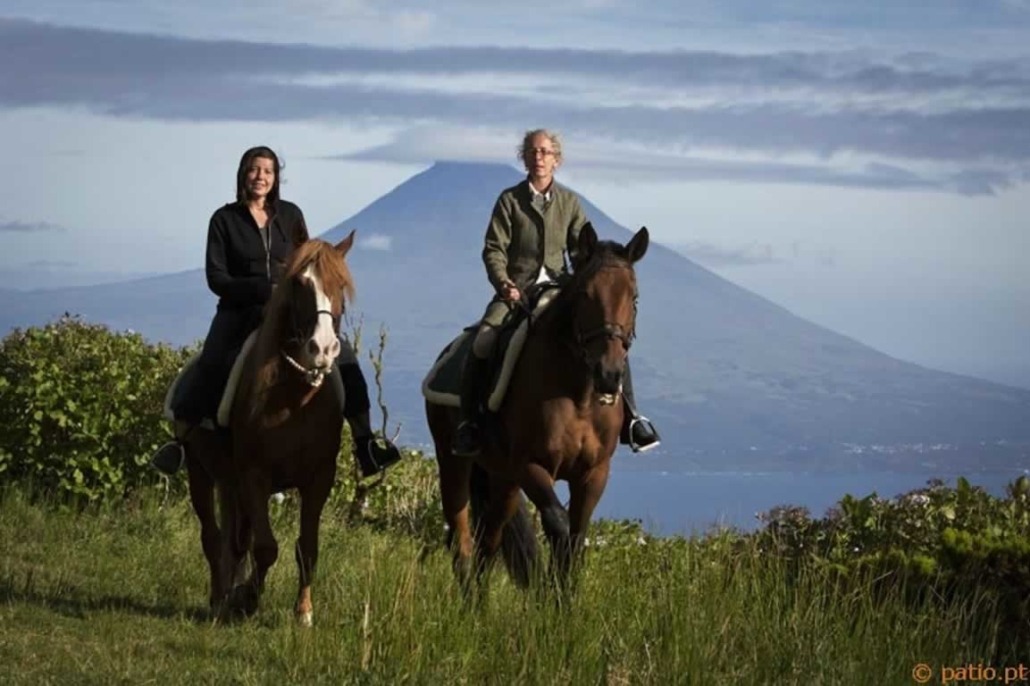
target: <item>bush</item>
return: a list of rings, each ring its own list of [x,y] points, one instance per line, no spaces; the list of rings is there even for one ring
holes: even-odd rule
[[[845,496],[824,519],[812,519],[803,508],[781,507],[764,514],[765,528],[753,535],[761,549],[784,560],[794,572],[815,567],[827,571],[836,582],[886,592],[884,597],[896,597],[899,588],[907,598],[924,599],[929,596],[948,599],[961,595],[986,601],[1002,609],[1010,632],[1030,639],[1030,479],[1023,475],[1008,486],[1006,496],[999,499],[959,478],[954,489],[935,479],[925,487],[889,500],[872,495],[861,498]]]
[[[335,515],[352,524],[367,524],[377,529],[391,531],[416,538],[430,545],[439,545],[443,540],[444,525],[439,490],[436,461],[427,458],[419,451],[401,448],[403,459],[380,475],[369,479],[359,477],[351,452],[352,448],[349,428],[345,428],[337,463],[336,479],[328,505],[335,510]]]
[[[150,344],[134,332],[118,332],[68,315],[46,326],[15,330],[0,342],[0,482],[31,481],[33,493],[92,501],[128,495],[136,488],[162,483],[163,478],[147,464],[154,450],[171,436],[162,414],[165,392],[181,369],[198,347],[174,348],[164,344]],[[435,463],[416,452],[405,451],[405,459],[381,478],[360,480],[353,460],[350,430],[345,427],[338,459],[337,478],[332,498],[347,519],[395,529],[433,541],[442,539],[442,516],[439,501]],[[185,471],[169,481],[177,493],[186,493]],[[376,361],[380,363],[385,340],[381,342]],[[377,367],[377,383],[382,369]]]
[[[769,549],[789,557],[814,556],[837,562],[845,561],[873,552],[897,548],[913,553],[933,554],[939,552],[944,535],[948,530],[995,538],[1010,534],[1017,537],[1030,535],[1030,479],[1024,476],[1011,483],[1004,498],[997,498],[959,477],[955,488],[948,488],[940,480],[931,480],[927,486],[888,500],[872,494],[860,499],[846,494],[824,519],[812,519],[804,508],[788,507],[776,508],[760,516],[766,526],[760,534]]]
[[[115,495],[122,496],[136,486],[159,481],[147,462],[153,450],[170,436],[161,416],[164,396],[175,375],[196,349],[150,344],[134,332],[114,332],[101,325],[88,324],[76,317],[66,315],[55,322],[39,328],[16,329],[0,342],[0,478],[4,481],[31,481],[37,490],[93,500]]]

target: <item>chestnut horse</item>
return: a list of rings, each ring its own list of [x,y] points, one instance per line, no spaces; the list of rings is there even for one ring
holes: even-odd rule
[[[624,417],[620,393],[627,354],[635,334],[637,284],[633,265],[645,255],[649,240],[647,228],[641,228],[626,245],[600,240],[589,223],[580,233],[574,273],[554,301],[533,320],[502,405],[494,421],[484,424],[483,450],[476,458],[457,457],[450,451],[457,422],[457,409],[427,403],[426,411],[437,454],[443,509],[456,572],[466,588],[474,571],[481,572],[502,544],[510,570],[512,565],[506,526],[512,520],[516,528],[514,540],[530,546],[536,542],[522,531],[527,521],[520,489],[536,505],[552,552],[550,565],[560,588],[565,586],[574,560],[579,556],[593,510],[604,492]],[[556,480],[568,481],[570,500],[567,512],[553,489]],[[535,548],[527,546],[521,568],[535,565]],[[469,508],[482,498],[485,508]]]
[[[299,569],[299,589],[295,607],[296,618],[302,625],[310,625],[313,617],[310,585],[317,564],[320,516],[334,482],[342,428],[341,400],[323,380],[332,371],[339,348],[337,329],[347,300],[353,295],[352,279],[344,258],[354,241],[354,232],[336,246],[314,238],[296,248],[285,273],[270,298],[233,401],[229,436],[197,428],[185,441],[191,500],[201,525],[202,546],[210,568],[210,601],[213,609],[251,614],[256,610],[268,570],[278,557],[278,547],[269,522],[268,502],[272,493],[295,487],[300,495],[300,535],[294,551]],[[253,564],[249,579],[241,578],[247,554],[252,553]],[[221,523],[215,516],[215,488],[219,493]]]

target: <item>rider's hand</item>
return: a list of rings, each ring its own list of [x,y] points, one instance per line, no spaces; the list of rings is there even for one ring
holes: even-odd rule
[[[518,288],[512,282],[506,282],[500,287],[499,294],[502,300],[510,302],[516,302],[520,300],[521,294]]]

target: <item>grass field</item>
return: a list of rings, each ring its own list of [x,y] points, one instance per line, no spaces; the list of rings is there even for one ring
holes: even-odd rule
[[[937,684],[941,667],[1012,659],[989,604],[970,600],[949,604],[931,598],[914,603],[890,597],[876,601],[864,589],[836,590],[815,570],[788,579],[781,566],[757,549],[724,544],[718,537],[695,541],[626,538],[590,547],[577,595],[569,607],[559,609],[547,593],[520,593],[497,568],[481,603],[463,603],[443,550],[396,530],[344,524],[338,508],[323,519],[320,573],[314,589],[315,627],[304,630],[293,625],[295,509],[290,501],[274,507],[280,555],[258,614],[248,621],[226,625],[213,622],[206,611],[207,575],[193,515],[184,499],[162,504],[156,495],[83,510],[32,500],[24,489],[8,488],[0,494],[0,682],[7,684],[333,683],[650,684],[911,684],[913,668],[921,662],[931,666]]]

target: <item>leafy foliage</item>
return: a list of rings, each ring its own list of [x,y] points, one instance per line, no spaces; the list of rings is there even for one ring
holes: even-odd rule
[[[1010,483],[1004,497],[996,497],[960,477],[953,488],[934,478],[927,486],[887,500],[874,493],[861,498],[846,494],[824,518],[812,518],[806,508],[787,505],[775,508],[761,515],[764,526],[757,531],[719,530],[694,538],[660,538],[649,535],[639,521],[599,522],[592,527],[587,550],[600,549],[611,559],[629,558],[642,577],[660,573],[672,560],[684,555],[705,561],[718,560],[719,572],[729,586],[759,563],[780,570],[785,586],[825,588],[828,598],[861,598],[879,611],[887,607],[928,608],[963,604],[977,609],[971,618],[990,616],[997,620],[998,633],[994,649],[999,656],[1014,646],[1025,646],[1030,639],[1030,478],[1023,476]]]
[[[997,498],[960,477],[953,489],[938,480],[929,481],[928,486],[888,500],[873,494],[860,498],[846,495],[824,519],[812,519],[804,508],[779,507],[763,515],[767,526],[754,536],[763,550],[792,564],[795,569],[821,567],[839,582],[865,584],[873,590],[904,588],[907,595],[920,597],[931,594],[941,597],[972,594],[998,608],[1011,626],[1030,639],[1030,479],[1025,475],[1009,484],[1005,498]]]
[[[101,325],[89,324],[76,317],[67,315],[43,327],[15,330],[0,342],[0,474],[4,480],[30,480],[40,490],[93,500],[123,494],[140,485],[157,482],[157,478],[147,464],[151,452],[170,435],[162,425],[161,414],[165,391],[194,349],[149,344],[136,332],[114,332]]]
[[[164,396],[174,377],[196,351],[198,346],[179,348],[149,343],[135,332],[114,332],[104,326],[86,323],[80,318],[67,315],[48,325],[14,331],[0,342],[0,482],[31,482],[35,493],[94,501],[126,496],[138,488],[163,483],[163,478],[148,465],[151,454],[171,435],[162,414]],[[405,451],[405,460],[373,480],[361,480],[352,456],[352,443],[349,428],[344,428],[333,500],[350,522],[361,521],[401,527],[404,531],[439,541],[442,524],[434,463],[415,452]],[[385,335],[381,333],[378,355],[370,353],[379,383]],[[169,480],[175,492],[186,493],[185,472]]]

